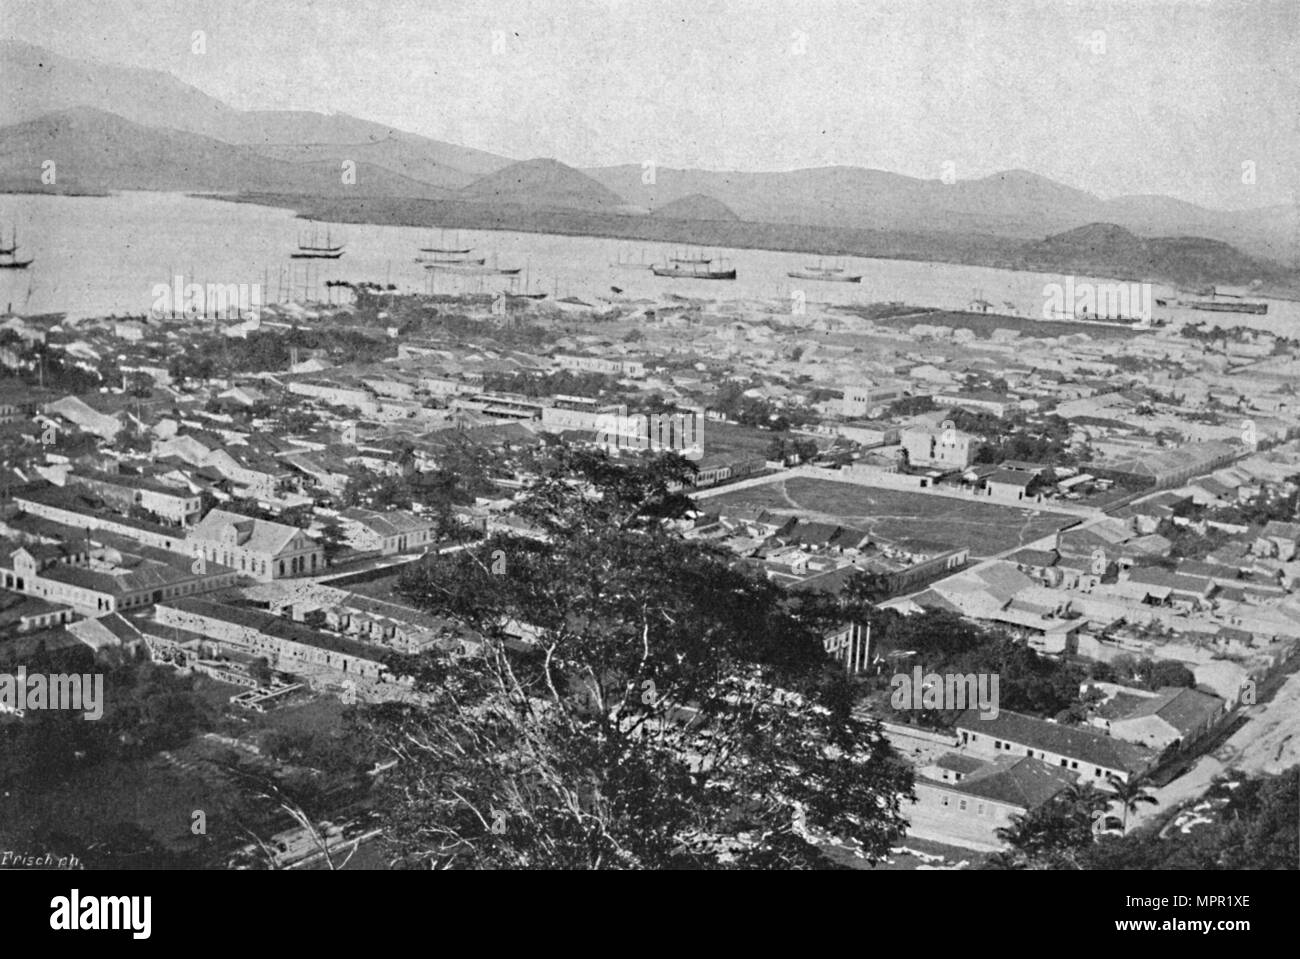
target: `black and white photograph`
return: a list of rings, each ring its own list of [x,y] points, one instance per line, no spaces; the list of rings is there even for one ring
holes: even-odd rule
[[[1096,936],[1167,930],[1231,948],[1252,925],[1245,875],[1300,867],[1300,0],[279,0],[0,0],[0,882],[53,889],[31,927],[148,940],[166,894],[206,880],[245,906],[297,883],[364,896],[379,872],[832,872],[860,896],[991,894],[1024,872],[1090,873]],[[142,874],[155,899],[114,896],[112,875]],[[396,877],[395,892],[452,887]]]

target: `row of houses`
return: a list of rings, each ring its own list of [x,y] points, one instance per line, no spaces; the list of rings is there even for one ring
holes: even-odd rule
[[[962,714],[955,725],[952,749],[923,764],[914,786],[917,802],[908,812],[911,834],[985,852],[1000,849],[1005,845],[997,831],[1012,826],[1016,819],[1054,799],[1076,783],[1088,782],[1105,791],[1114,791],[1116,783],[1128,783],[1153,771],[1170,752],[1188,749],[1218,728],[1229,714],[1222,698],[1190,688],[1167,688],[1155,692],[1108,685],[1104,703],[1087,725],[1071,726],[1004,710],[990,718],[973,709]]]

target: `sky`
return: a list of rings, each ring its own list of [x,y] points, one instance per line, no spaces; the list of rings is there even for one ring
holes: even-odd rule
[[[0,32],[70,56],[161,69],[237,108],[338,111],[519,159],[546,155],[578,167],[626,163],[725,170],[780,170],[840,164],[870,167],[923,178],[976,178],[1009,169],[1025,169],[1100,195],[1161,194],[1208,206],[1237,209],[1296,202],[1300,191],[1300,0],[968,0],[260,0],[0,0]],[[194,31],[204,31],[204,53],[194,53]]]

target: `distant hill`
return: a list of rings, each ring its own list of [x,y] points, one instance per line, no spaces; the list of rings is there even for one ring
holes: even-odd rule
[[[281,156],[289,161],[336,158],[374,163],[400,175],[413,176],[420,164],[450,168],[462,174],[465,182],[511,164],[512,159],[424,137],[343,114],[322,114],[303,111],[239,111],[161,71],[72,59],[37,46],[15,41],[0,42],[0,126],[72,108],[89,107],[114,113],[136,123],[199,134],[243,146],[313,145],[318,148],[370,146],[360,157],[334,151],[328,156]],[[429,179],[433,185],[455,188],[465,184],[451,182],[454,176]]]
[[[1285,283],[1290,274],[1276,263],[1250,256],[1223,242],[1199,237],[1163,237],[1144,239],[1118,225],[1110,223],[1093,223],[1022,246],[1023,268],[1036,270],[1123,278],[1160,280],[1187,288],[1219,283],[1247,285]]]
[[[401,138],[375,142],[347,143],[268,144],[255,147],[256,151],[265,156],[293,163],[322,162],[331,164],[338,170],[343,161],[367,162],[409,179],[450,191],[460,189],[476,180],[477,176],[458,167],[432,160],[428,150]]]
[[[592,212],[612,212],[625,209],[628,205],[623,198],[577,170],[553,159],[533,159],[513,164],[478,180],[458,192],[458,199],[494,205],[501,204],[535,208]]]
[[[667,203],[652,211],[652,216],[666,219],[708,221],[712,222],[723,221],[737,221],[741,218],[726,205],[712,197],[702,194],[692,194]]]
[[[747,221],[923,233],[985,234],[1029,240],[1095,222],[1113,222],[1141,236],[1201,235],[1231,243],[1254,254],[1291,263],[1296,257],[1294,238],[1300,228],[1300,211],[1287,206],[1248,211],[1210,210],[1166,197],[1134,196],[1107,200],[1023,170],[1006,171],[976,180],[925,180],[867,168],[840,166],[777,172],[707,171],[658,167],[652,184],[645,184],[640,164],[583,169],[602,184],[637,205],[652,209],[696,193],[716,198]]]
[[[858,167],[838,166],[778,172],[736,172],[657,168],[653,183],[645,184],[641,164],[578,170],[551,159],[521,162],[343,114],[237,110],[161,71],[72,59],[29,44],[0,41],[0,190],[94,191],[121,189],[186,190],[320,198],[390,198],[383,210],[400,210],[405,198],[448,202],[466,218],[500,225],[543,222],[543,210],[561,215],[566,231],[585,228],[607,235],[707,234],[712,244],[839,252],[870,250],[872,255],[1003,265],[1064,263],[1072,256],[1102,266],[1106,275],[1133,275],[1140,268],[1162,276],[1197,274],[1224,257],[1222,282],[1275,269],[1255,257],[1296,264],[1300,210],[1290,205],[1245,211],[1209,210],[1163,196],[1128,196],[1107,200],[1020,169],[948,183]],[[1090,249],[1073,231],[1106,223],[1133,235],[1111,250]],[[58,184],[50,189],[39,183],[40,162],[58,161]],[[341,183],[341,163],[357,163],[357,184]]]
[[[446,191],[397,175],[379,166],[357,162],[355,184],[343,184],[341,167],[331,162],[290,163],[263,156],[250,149],[191,133],[138,125],[115,114],[82,106],[0,128],[0,189],[58,193],[60,189],[101,190],[124,189],[232,192],[259,190],[320,195],[439,197]],[[41,183],[42,163],[54,158],[56,179],[52,187]]]

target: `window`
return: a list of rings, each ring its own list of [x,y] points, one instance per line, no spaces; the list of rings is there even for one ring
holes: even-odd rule
[[[995,740],[994,745],[995,750],[1003,748],[1001,741]]]
[[[946,794],[941,797],[941,803],[944,807],[949,805],[949,798]]]
[[[1066,767],[1068,762],[1067,759],[1063,758],[1060,761],[1060,766],[1062,767]]]
[[[977,815],[984,815],[985,811],[985,804],[979,803],[977,807]]]
[[[1072,761],[1070,765],[1070,768],[1076,770],[1079,768],[1078,763],[1077,761]]]
[[[967,810],[967,800],[963,799],[959,801],[959,809],[963,811]]]
[[[1101,777],[1103,771],[1099,768],[1095,768],[1094,773],[1095,777]]]

